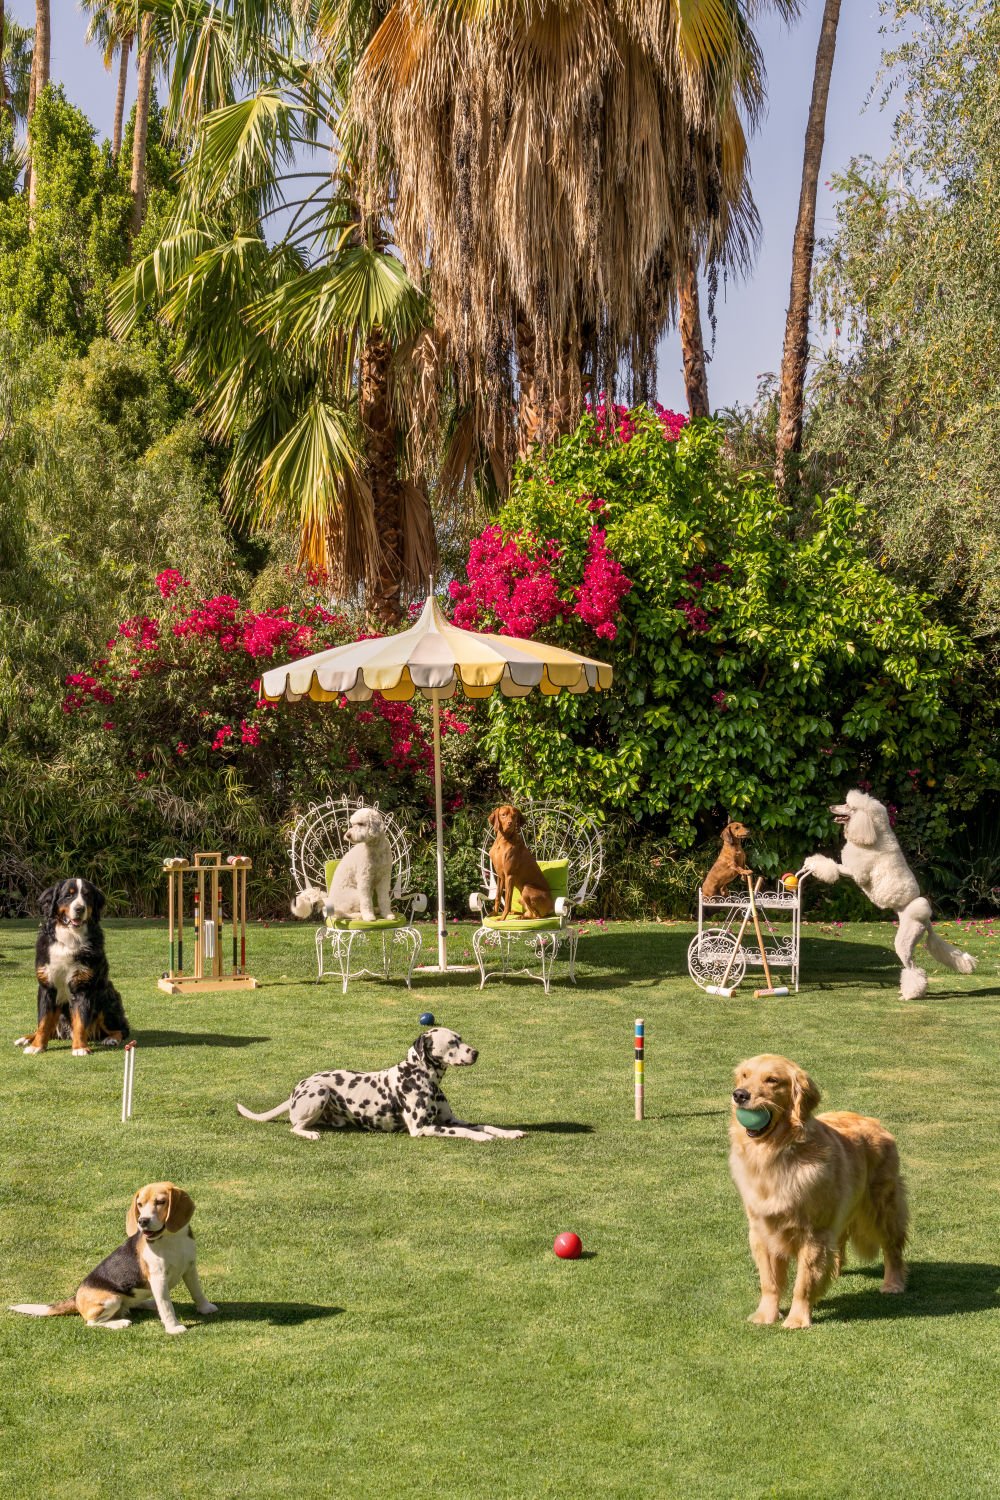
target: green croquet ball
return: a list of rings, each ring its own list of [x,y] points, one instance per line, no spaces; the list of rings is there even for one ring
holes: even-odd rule
[[[752,1130],[761,1130],[770,1122],[771,1113],[767,1108],[753,1109],[739,1108],[735,1110],[737,1121],[746,1128]]]

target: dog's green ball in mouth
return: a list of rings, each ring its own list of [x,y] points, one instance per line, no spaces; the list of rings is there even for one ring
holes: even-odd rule
[[[771,1121],[771,1113],[767,1108],[752,1109],[737,1107],[735,1112],[738,1122],[749,1131],[757,1133],[764,1130]]]

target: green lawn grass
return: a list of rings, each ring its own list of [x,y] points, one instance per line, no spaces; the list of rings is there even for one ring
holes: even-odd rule
[[[108,922],[109,956],[138,1041],[133,1121],[120,1124],[121,1053],[72,1059],[67,1043],[26,1059],[9,1044],[34,1020],[33,924],[0,923],[2,1302],[60,1299],[122,1238],[130,1194],[148,1179],[172,1178],[194,1195],[201,1281],[220,1314],[202,1320],[179,1287],[176,1305],[189,1333],[170,1339],[151,1312],[120,1333],[87,1331],[78,1318],[35,1320],[0,1311],[0,1493],[7,1496],[483,1497],[807,1497],[811,1500],[983,1496],[997,1485],[1000,1340],[999,946],[989,930],[961,937],[982,960],[972,979],[931,968],[930,992],[918,1003],[900,1002],[891,927],[805,928],[801,994],[754,1003],[748,986],[728,1001],[702,996],[686,977],[687,924],[608,927],[581,942],[580,986],[495,982],[480,994],[468,974],[405,986],[310,984],[311,928],[254,925],[247,941],[257,992],[169,998],[154,983],[165,964],[165,924]],[[911,1288],[903,1298],[880,1298],[877,1267],[850,1265],[806,1334],[748,1325],[758,1294],[741,1205],[726,1168],[727,1099],[734,1062],[764,1049],[789,1054],[821,1083],[825,1106],[877,1114],[897,1136],[912,1201]],[[481,1049],[477,1067],[450,1074],[445,1089],[459,1116],[527,1128],[524,1141],[490,1143],[334,1133],[313,1144],[236,1116],[235,1100],[267,1108],[318,1067],[385,1067],[402,1057],[426,1008]],[[647,1120],[632,1120],[632,1021],[647,1021]],[[561,1263],[550,1246],[563,1228],[582,1234],[586,1258]],[[470,944],[462,927],[449,943],[457,958]]]

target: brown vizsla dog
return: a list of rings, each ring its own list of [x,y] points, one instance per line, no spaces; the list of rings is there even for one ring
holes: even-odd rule
[[[743,878],[753,873],[746,861],[741,841],[750,836],[750,832],[741,822],[729,822],[722,832],[722,850],[702,884],[703,899],[710,899],[726,894],[729,885],[737,878]]]
[[[520,891],[524,917],[539,918],[553,915],[555,910],[552,894],[535,858],[524,842],[521,831],[524,821],[522,813],[514,806],[507,804],[498,807],[491,812],[488,821],[496,836],[490,851],[490,859],[497,878],[497,893],[493,916],[508,917],[515,888]],[[500,914],[501,900],[504,908]]]

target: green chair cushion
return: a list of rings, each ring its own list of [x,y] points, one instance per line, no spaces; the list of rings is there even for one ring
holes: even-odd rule
[[[365,930],[388,929],[408,926],[408,918],[403,915],[397,915],[390,919],[378,918],[369,922],[359,918],[348,919],[330,916],[326,917],[326,924],[329,929],[342,930]]]
[[[563,920],[557,916],[542,918],[509,917],[506,919],[490,916],[483,919],[483,926],[500,931],[514,932],[543,930],[560,928]]]
[[[400,914],[390,919],[378,918],[372,921],[365,921],[359,918],[350,919],[327,916],[326,924],[329,929],[342,930],[369,930],[404,927],[408,925],[408,918]],[[341,859],[332,859],[325,862],[325,875],[328,892],[331,887],[334,875]]]
[[[539,868],[545,878],[553,898],[568,897],[568,859],[538,861]],[[523,907],[520,891],[516,886],[512,895],[510,915],[523,914]],[[527,921],[543,921],[548,919],[529,919]],[[509,925],[510,918],[503,925]]]

